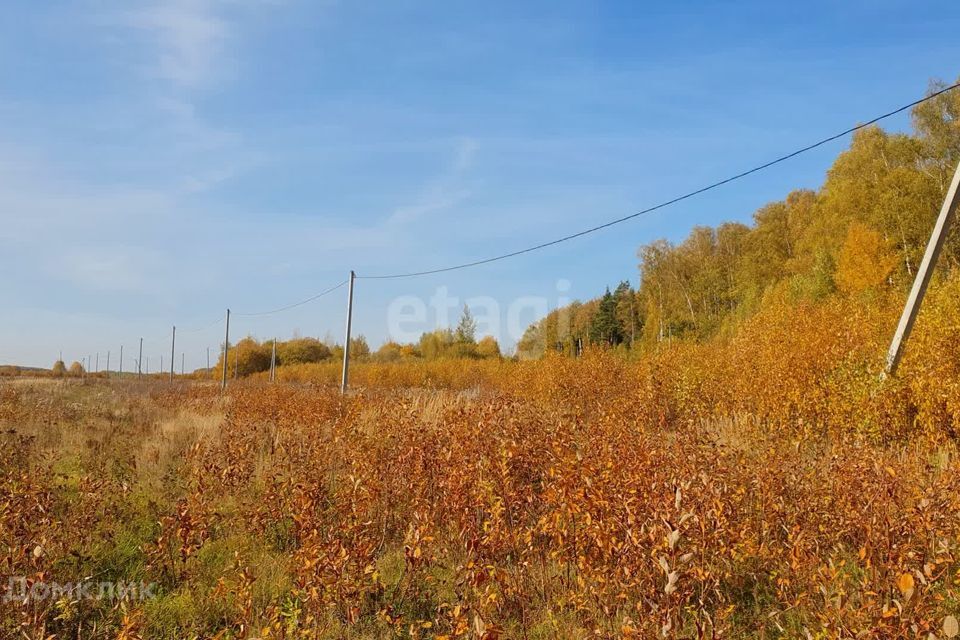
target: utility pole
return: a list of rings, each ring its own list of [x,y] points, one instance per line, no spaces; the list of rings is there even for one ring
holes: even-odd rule
[[[171,349],[170,368],[170,382],[172,383],[174,380],[175,354],[175,345],[176,329],[175,324],[172,329]]]
[[[939,255],[945,242],[960,199],[960,165],[958,165],[939,214],[896,330],[888,351],[885,374],[889,376],[895,375],[903,354],[904,346],[910,335]]]
[[[270,367],[270,381],[272,384],[275,380],[276,354],[276,338],[274,338],[272,342],[271,369]]]
[[[181,354],[181,376],[183,376],[185,372],[184,370],[185,368],[185,354],[183,351]]]
[[[350,347],[352,319],[353,293],[355,274],[351,269],[349,280],[346,325],[342,372],[341,393],[345,394],[348,387]]]
[[[137,374],[138,380],[142,379],[142,361],[143,355],[142,353],[143,339],[141,336],[139,346],[139,354],[137,362]]]
[[[120,356],[118,374],[118,378],[122,380],[123,366],[123,345],[121,345],[120,352]]]
[[[159,367],[158,372],[162,375],[164,371],[164,363],[163,356],[161,353],[160,359],[160,363]]]
[[[206,363],[207,363],[206,367],[209,371],[210,367],[210,349],[208,346],[206,349]]]
[[[222,392],[226,389],[227,381],[228,360],[229,350],[229,334],[230,314],[230,310],[226,309],[226,322],[225,337],[223,351],[223,365],[222,369],[221,392]],[[209,354],[208,356],[208,364],[209,362]]]
[[[109,377],[110,365],[110,352],[108,349],[107,354],[106,367],[106,371],[107,377]]]
[[[98,373],[99,371],[99,352],[96,353],[96,358],[95,363],[96,361],[94,373]]]

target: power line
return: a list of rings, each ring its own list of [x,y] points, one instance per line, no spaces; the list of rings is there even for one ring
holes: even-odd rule
[[[225,320],[221,317],[210,323],[200,327],[193,328],[179,329],[179,333],[194,333],[201,332],[214,327],[222,323]]]
[[[326,295],[340,288],[346,284],[348,280],[344,280],[338,284],[308,298],[289,305],[268,311],[253,313],[235,313],[233,315],[247,317],[265,316],[288,310],[308,303]],[[207,324],[193,328],[182,328],[177,331],[182,334],[192,334],[202,332],[210,329],[224,322],[222,317]],[[159,335],[149,338],[143,338],[143,344],[152,344],[162,340],[170,339],[172,335],[172,331],[167,331],[163,335]]]
[[[413,272],[370,276],[356,275],[358,279],[395,279],[421,276],[446,272],[478,266],[514,257],[549,247],[593,233],[675,204],[758,172],[824,145],[914,107],[960,87],[960,82],[934,92],[922,98],[855,126],[735,175],[623,217],[559,238],[519,250],[487,258],[446,267]]]
[[[232,315],[244,317],[267,316],[294,308],[306,304],[322,297],[342,287],[347,284],[347,279],[323,291],[301,301],[279,308],[267,311],[252,313],[244,313],[234,312]]]

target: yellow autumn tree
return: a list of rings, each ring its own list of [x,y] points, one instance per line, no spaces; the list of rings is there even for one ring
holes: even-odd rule
[[[853,295],[879,288],[891,274],[898,261],[898,257],[893,253],[880,233],[860,222],[852,222],[849,227],[843,244],[840,251],[835,279],[838,287],[842,292]]]
[[[479,358],[495,358],[500,357],[501,353],[499,345],[496,339],[491,336],[485,336],[478,341],[476,348],[476,353]]]

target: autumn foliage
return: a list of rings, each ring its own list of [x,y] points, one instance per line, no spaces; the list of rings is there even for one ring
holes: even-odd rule
[[[82,626],[93,637],[367,638],[628,637],[952,637],[960,592],[960,469],[955,438],[960,421],[959,278],[935,284],[898,379],[879,379],[884,340],[895,317],[888,306],[841,298],[802,307],[773,300],[729,339],[700,344],[674,342],[637,361],[609,349],[588,349],[580,359],[553,354],[540,361],[446,360],[358,364],[357,392],[341,397],[323,364],[282,367],[306,386],[243,380],[220,397],[215,386],[60,381],[0,386],[0,418],[5,455],[0,462],[0,565],[4,574],[65,582],[98,572],[118,578],[145,578],[158,584],[157,598],[144,602],[4,602],[3,630],[73,637]]]

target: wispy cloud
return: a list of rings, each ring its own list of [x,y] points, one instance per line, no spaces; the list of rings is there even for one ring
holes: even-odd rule
[[[142,292],[147,281],[147,270],[155,270],[160,259],[155,253],[142,248],[120,245],[97,245],[71,250],[58,256],[51,275],[64,279],[86,290]]]
[[[153,70],[159,77],[184,88],[198,88],[210,82],[218,68],[219,58],[232,34],[231,25],[216,11],[220,5],[212,0],[164,0],[146,8],[127,13],[125,22],[129,26],[146,33],[155,47]]]
[[[465,182],[466,176],[471,168],[478,148],[478,142],[472,138],[462,138],[457,143],[454,155],[448,166],[441,175],[426,184],[417,200],[410,204],[397,207],[390,215],[387,221],[387,225],[402,225],[414,222],[427,215],[449,209],[467,200],[472,194],[472,190]]]

